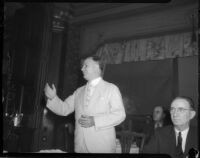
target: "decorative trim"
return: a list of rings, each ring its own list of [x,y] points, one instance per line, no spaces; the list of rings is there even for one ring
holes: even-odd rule
[[[96,55],[100,56],[105,64],[119,64],[123,62],[139,61],[154,60],[158,60],[170,58],[181,57],[189,56],[198,55],[197,46],[197,41],[192,41],[192,36],[195,35],[190,32],[185,32],[187,33],[181,33],[177,34],[160,36],[143,39],[139,39],[126,41],[123,40],[119,42],[115,42],[107,44],[105,44],[97,49],[97,51]]]

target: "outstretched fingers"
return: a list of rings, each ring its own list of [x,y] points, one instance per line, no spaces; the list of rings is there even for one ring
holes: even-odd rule
[[[53,90],[56,90],[55,85],[53,83],[52,86]]]

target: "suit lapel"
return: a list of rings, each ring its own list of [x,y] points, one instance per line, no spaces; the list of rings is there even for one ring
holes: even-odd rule
[[[184,154],[188,154],[189,148],[191,145],[193,140],[194,141],[193,139],[192,141],[192,131],[190,127],[188,133],[188,134],[186,138],[186,141]]]
[[[81,105],[79,108],[82,110],[80,111],[85,111],[86,95],[86,84],[83,88],[82,90],[81,88],[81,92],[78,99],[76,100],[79,100],[79,105]]]
[[[175,153],[176,143],[176,138],[175,131],[173,126],[171,126],[170,133],[171,136],[167,138],[172,138],[172,140],[168,140],[172,143],[169,144],[171,148],[172,153]]]
[[[83,89],[83,94],[82,92],[83,96],[82,94],[83,100],[84,105],[83,103],[84,107],[86,103],[86,97],[87,91],[86,93],[87,89],[87,85],[86,87],[87,84],[86,84]]]
[[[104,83],[103,79],[101,80],[100,81],[95,87],[93,94],[92,93],[90,104],[93,105],[94,105],[96,100],[97,100],[98,97],[99,99],[100,93],[104,85]]]

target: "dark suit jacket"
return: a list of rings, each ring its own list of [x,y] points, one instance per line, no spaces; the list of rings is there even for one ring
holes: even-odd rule
[[[153,121],[151,121],[144,132],[146,136],[145,140],[145,144],[147,144],[148,143],[150,139],[153,135],[155,131],[156,130],[160,128],[163,128],[165,126],[171,125],[171,123],[169,122],[164,121],[163,126],[161,127],[159,127],[156,129],[154,128],[155,124],[155,122]]]
[[[176,141],[174,127],[170,125],[168,126],[166,126],[155,131],[154,135],[151,138],[148,144],[145,145],[143,149],[143,153],[155,153],[168,154],[173,158],[175,158],[175,153]],[[186,144],[184,154],[184,156],[185,158],[191,148],[195,148],[198,149],[198,142],[197,144],[198,138],[198,129],[194,127],[190,127],[186,140]]]
[[[155,129],[154,126],[155,126],[153,121],[151,122],[150,122],[146,128],[146,130],[144,132],[146,136],[145,139],[145,143],[146,145],[149,141],[151,137],[154,133]]]

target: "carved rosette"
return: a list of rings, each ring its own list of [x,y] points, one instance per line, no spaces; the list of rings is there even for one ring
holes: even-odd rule
[[[56,7],[55,5],[53,12],[52,27],[53,31],[58,32],[63,31],[65,29],[66,25],[71,18],[73,18],[71,6],[70,7],[70,4],[68,8],[64,8]]]

